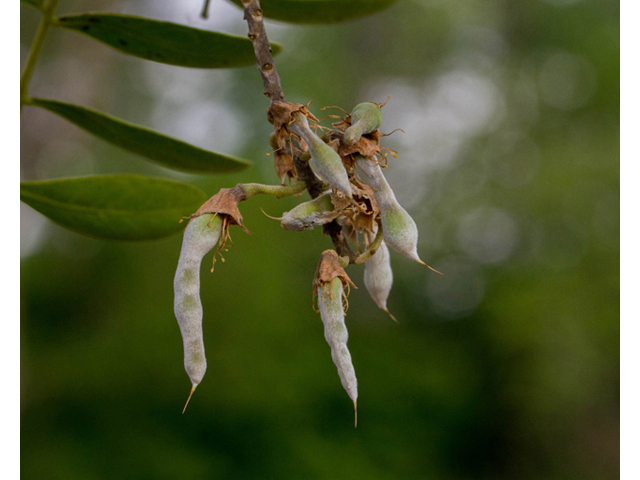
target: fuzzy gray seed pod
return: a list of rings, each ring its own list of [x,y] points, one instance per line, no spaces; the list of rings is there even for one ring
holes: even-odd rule
[[[356,162],[358,167],[365,172],[369,180],[369,184],[374,190],[374,195],[380,209],[384,238],[387,245],[407,257],[420,263],[424,264],[417,254],[418,236],[418,230],[415,222],[402,206],[398,203],[392,190],[386,180],[379,166],[376,162],[358,155]]]
[[[339,277],[335,277],[331,282],[317,287],[318,301],[321,317],[324,324],[325,338],[330,346],[332,359],[337,368],[341,383],[356,407],[358,394],[357,389],[357,381],[350,353],[347,347],[348,333],[344,320],[343,299],[343,283]]]
[[[313,229],[316,226],[325,224],[336,218],[337,214],[333,214],[334,210],[334,206],[332,202],[330,192],[321,195],[315,199],[300,204],[291,210],[283,214],[281,221],[281,225],[284,229],[294,231],[305,231]]]
[[[362,135],[370,133],[376,130],[380,127],[382,119],[381,109],[376,103],[366,102],[355,106],[350,115],[351,119],[351,126],[344,131],[344,142],[348,145],[352,145],[358,141]]]
[[[388,247],[383,241],[374,255],[365,262],[364,279],[365,287],[376,304],[383,310],[389,314],[394,321],[396,320],[387,308],[387,301],[393,282],[393,275],[390,262],[390,257]],[[373,241],[374,235],[367,233],[370,242]]]
[[[352,191],[347,172],[338,153],[318,137],[309,127],[307,119],[303,114],[297,113],[295,116],[295,121],[287,126],[290,130],[298,135],[307,143],[311,157],[310,165],[317,171],[321,178],[340,191],[347,197],[352,198]]]
[[[187,404],[197,385],[201,382],[206,370],[206,360],[203,339],[202,323],[203,311],[199,293],[200,289],[200,268],[202,259],[218,243],[222,229],[222,220],[220,215],[206,214],[194,218],[190,221],[184,232],[184,238],[174,281],[174,311],[182,334],[184,350],[184,361],[185,369],[192,383],[192,387]]]

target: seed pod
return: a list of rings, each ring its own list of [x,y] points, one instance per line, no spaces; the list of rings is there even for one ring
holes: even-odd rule
[[[348,333],[344,320],[343,293],[344,286],[352,283],[341,264],[337,254],[334,250],[327,250],[322,253],[321,259],[318,265],[313,282],[314,294],[318,296],[318,304],[324,327],[325,338],[330,346],[333,361],[337,368],[341,382],[354,404],[355,422],[357,427],[357,380],[349,351],[347,347]]]
[[[379,128],[382,120],[381,109],[376,103],[366,102],[355,106],[350,115],[351,119],[351,126],[344,131],[344,144],[352,145],[358,141],[363,134],[371,133]]]
[[[316,226],[325,224],[331,221],[340,214],[334,210],[334,206],[331,199],[331,193],[328,192],[310,201],[302,203],[298,205],[290,211],[284,213],[281,220],[281,224],[284,229],[294,231],[305,231],[313,229]]]
[[[324,180],[350,198],[352,198],[352,192],[349,180],[348,175],[340,157],[337,152],[319,138],[309,127],[306,117],[299,113],[295,113],[295,121],[288,126],[289,129],[301,137],[307,143],[311,157],[310,163],[320,176]]]
[[[369,184],[374,190],[374,195],[380,209],[384,238],[387,245],[407,257],[420,263],[424,264],[417,254],[418,232],[415,222],[402,206],[398,203],[379,166],[376,162],[358,155],[356,162],[359,167],[364,171],[369,180]]]
[[[192,383],[192,388],[185,409],[194,391],[204,376],[206,369],[206,360],[203,339],[202,323],[203,311],[199,294],[200,286],[199,277],[202,258],[215,246],[220,237],[222,229],[222,220],[220,215],[206,214],[191,219],[185,230],[183,242],[176,273],[174,280],[174,291],[175,295],[174,310],[181,332],[183,340],[185,369]]]
[[[337,368],[341,383],[356,407],[357,404],[357,381],[350,353],[347,347],[348,333],[344,320],[343,299],[343,285],[340,278],[336,277],[330,283],[318,287],[318,301],[321,317],[324,324],[325,338],[331,349],[331,354],[333,361]]]
[[[387,308],[387,301],[393,282],[393,275],[390,263],[390,257],[388,248],[383,241],[374,255],[365,262],[364,281],[366,287],[370,295],[376,304],[383,310],[389,314],[394,321],[397,321]],[[374,235],[367,232],[369,243],[373,241]]]

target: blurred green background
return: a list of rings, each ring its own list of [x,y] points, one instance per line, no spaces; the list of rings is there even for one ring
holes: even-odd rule
[[[289,233],[259,211],[276,216],[295,205],[297,199],[254,198],[241,206],[251,236],[232,228],[235,244],[209,275],[210,255],[204,261],[202,287],[208,371],[184,415],[179,414],[191,386],[182,364],[182,341],[173,312],[173,278],[181,243],[180,234],[161,241],[132,244],[98,241],[63,230],[26,206],[21,205],[21,276],[22,476],[29,479],[199,478],[350,479],[618,479],[619,475],[619,4],[610,0],[402,0],[386,11],[361,20],[330,26],[299,26],[267,21],[269,38],[285,45],[276,62],[288,101],[307,103],[318,117],[323,105],[339,105],[348,110],[361,101],[384,102],[382,132],[403,128],[382,142],[399,153],[385,172],[399,199],[419,224],[421,258],[444,273],[442,277],[392,252],[395,281],[388,305],[400,323],[395,325],[368,297],[359,266],[347,270],[360,289],[351,291],[347,321],[350,347],[359,382],[359,425],[354,430],[352,405],[341,386],[311,300],[311,283],[320,252],[332,245],[320,231]],[[268,147],[267,100],[256,68],[204,71],[167,66],[128,57],[77,33],[51,30],[30,87],[31,94],[93,107],[210,149],[253,159],[256,167],[239,175],[212,177],[178,174],[112,147],[47,112],[29,107],[22,112],[22,179],[29,180],[123,172],[176,178],[202,187],[208,194],[241,181],[277,182]],[[226,1],[212,1],[210,20],[198,19],[201,1],[61,0],[58,13],[97,11],[136,14],[245,36],[241,11]],[[37,10],[21,7],[21,49],[24,62],[39,19]]]

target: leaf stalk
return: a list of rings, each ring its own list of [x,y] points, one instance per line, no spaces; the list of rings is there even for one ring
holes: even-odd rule
[[[25,68],[21,76],[20,85],[20,107],[22,112],[22,105],[29,104],[28,89],[29,83],[36,65],[38,58],[43,46],[49,27],[56,21],[55,16],[55,12],[59,0],[49,0],[42,8],[43,16],[36,32],[27,61]]]

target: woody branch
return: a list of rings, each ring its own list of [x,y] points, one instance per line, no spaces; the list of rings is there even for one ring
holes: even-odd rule
[[[264,25],[262,11],[259,0],[242,0],[244,12],[244,19],[248,22],[249,31],[248,36],[252,42],[257,62],[257,67],[260,72],[264,86],[264,93],[272,103],[276,101],[285,101],[285,99],[280,80],[273,58],[271,48]],[[305,182],[309,193],[312,198],[319,196],[322,191],[322,183],[313,172],[308,162],[302,162],[299,158],[300,148],[293,148],[293,157],[298,179]],[[351,249],[342,233],[342,229],[335,220],[323,227],[323,232],[331,237],[334,246],[339,256],[345,256],[349,258],[350,263],[354,263],[358,254]]]

